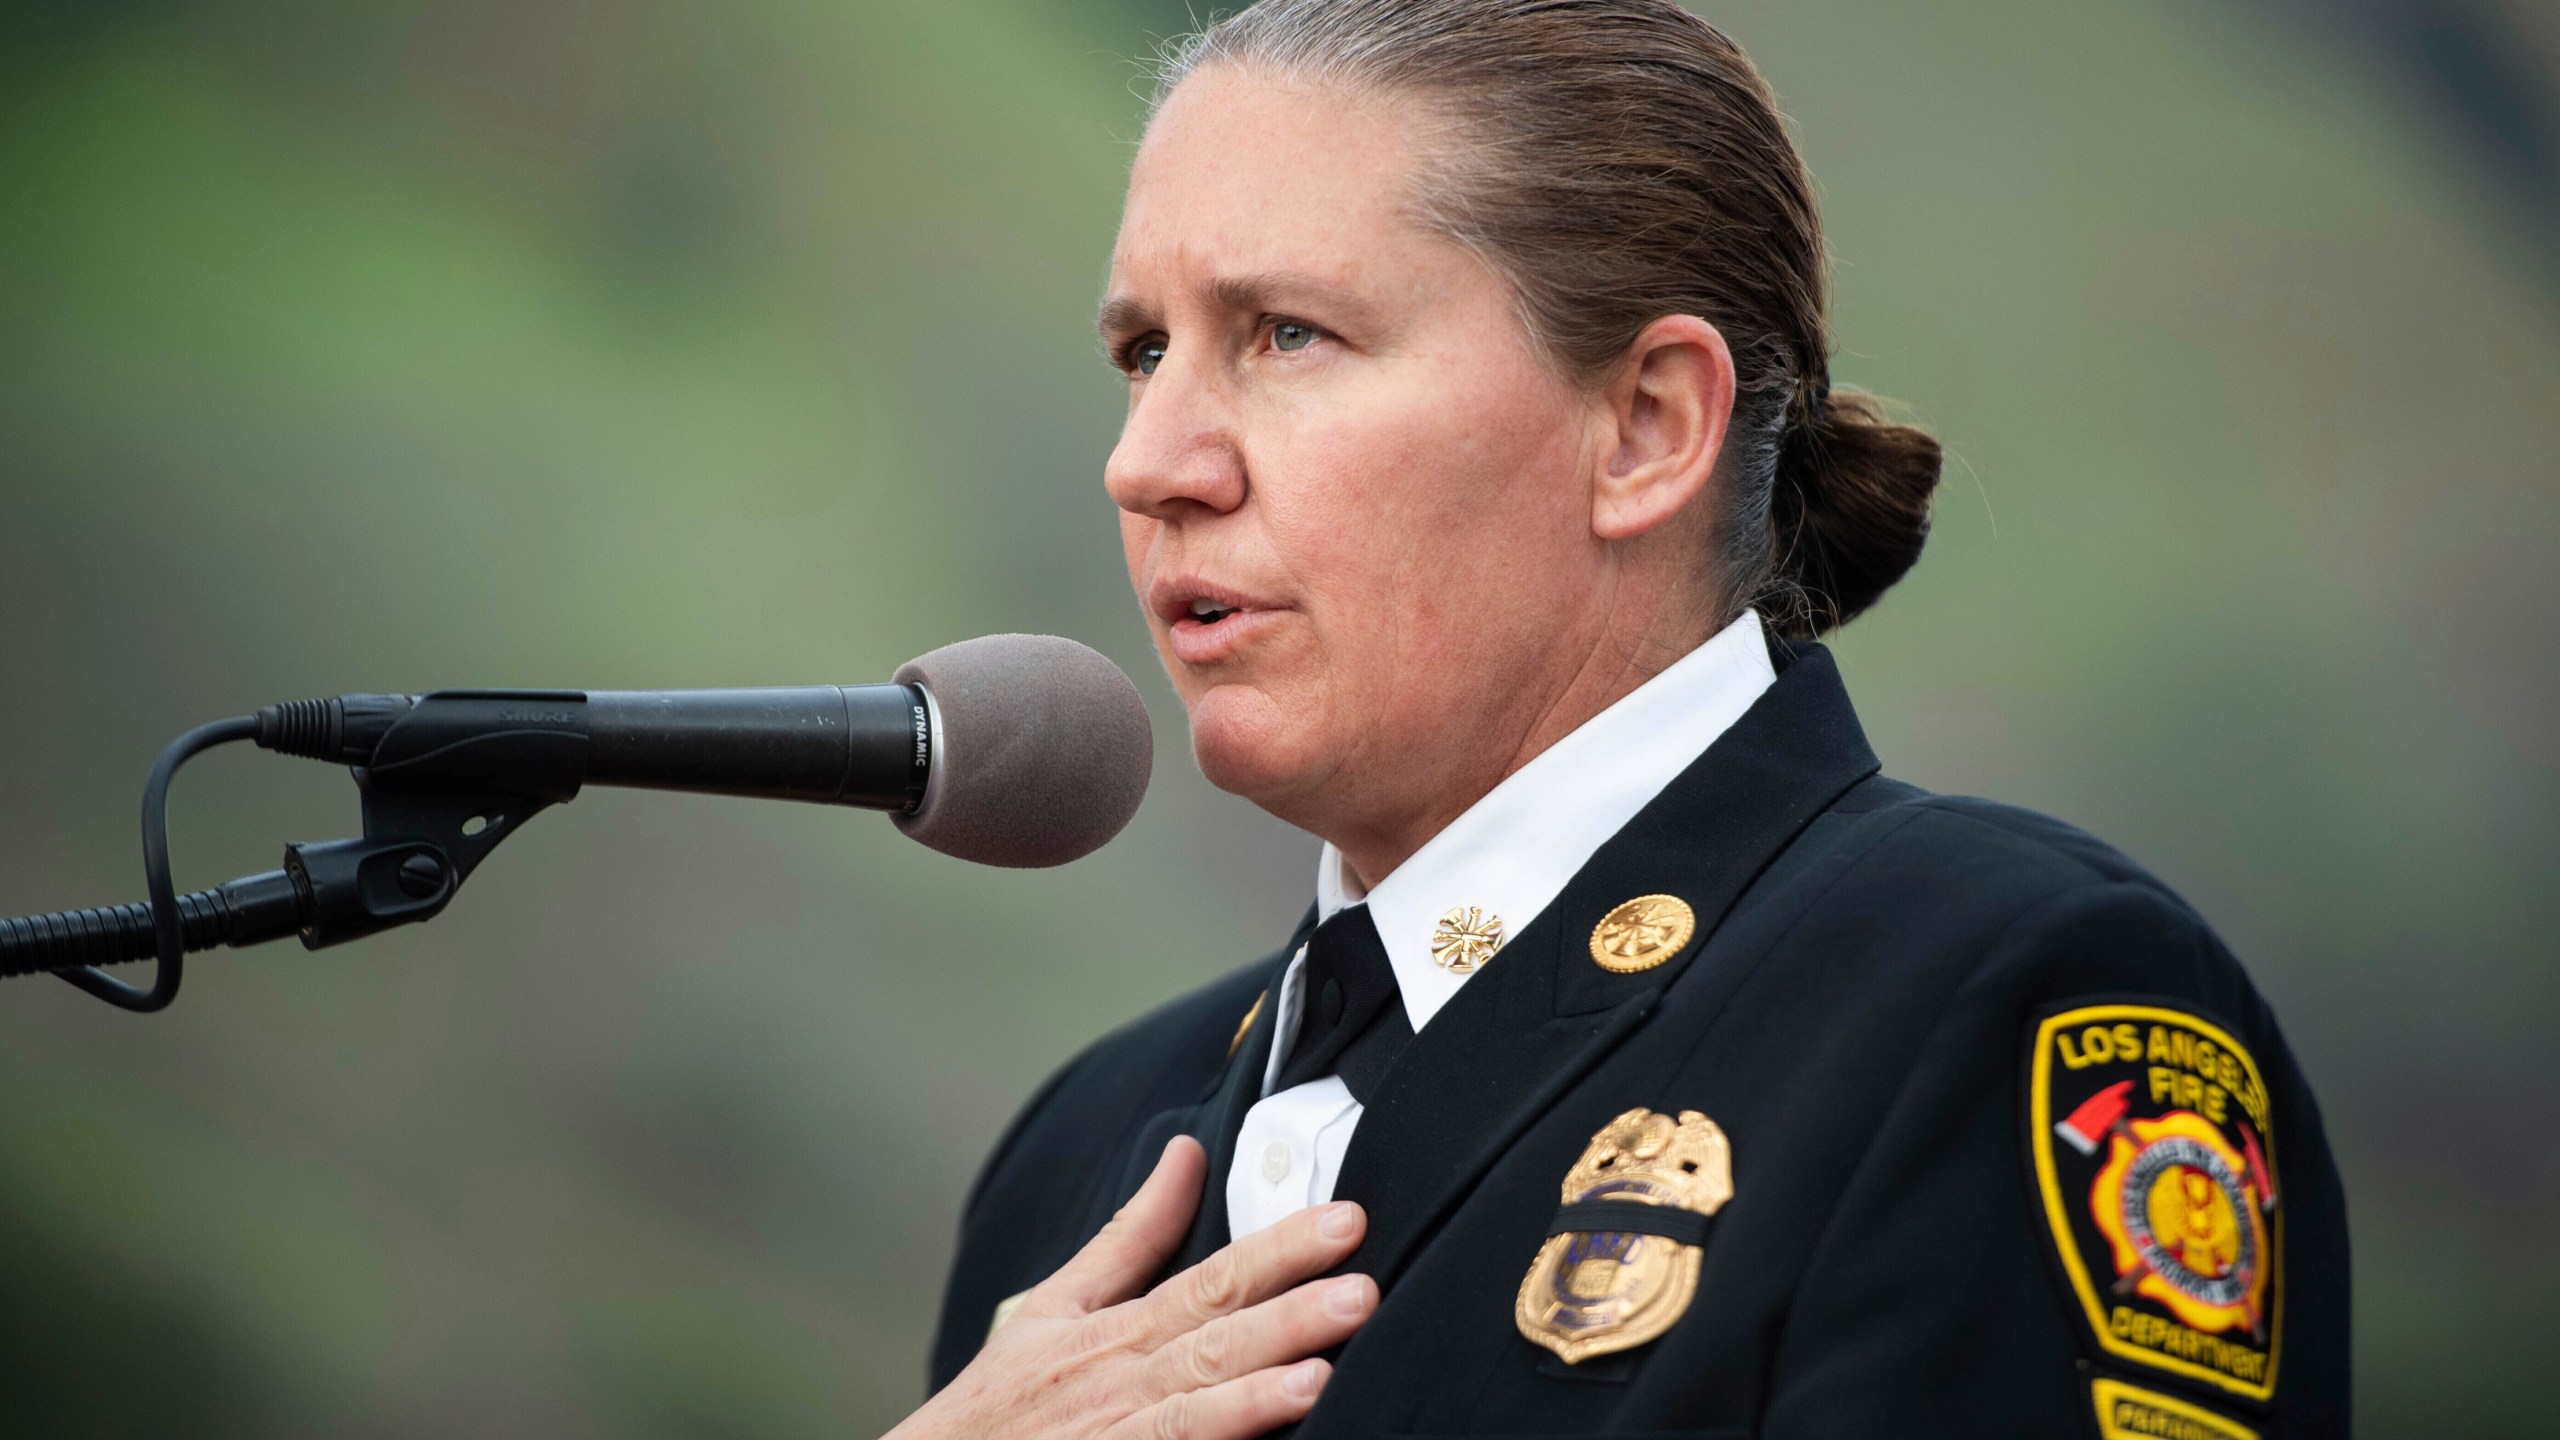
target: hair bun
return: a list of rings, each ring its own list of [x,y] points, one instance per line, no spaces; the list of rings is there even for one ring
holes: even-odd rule
[[[1942,471],[1942,447],[1928,432],[1888,420],[1875,396],[1825,385],[1804,420],[1790,427],[1782,446],[1769,514],[1776,572],[1760,606],[1777,630],[1788,638],[1809,639],[1835,628],[1868,608],[1916,563],[1928,538],[1932,498]]]

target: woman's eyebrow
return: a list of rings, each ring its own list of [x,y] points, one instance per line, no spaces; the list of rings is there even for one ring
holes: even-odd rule
[[[1312,305],[1334,312],[1367,312],[1368,304],[1350,290],[1301,272],[1270,271],[1237,276],[1222,276],[1208,283],[1207,296],[1215,306],[1230,310],[1264,312]]]
[[[1263,313],[1301,308],[1316,308],[1335,320],[1366,318],[1373,308],[1368,300],[1345,288],[1301,272],[1273,271],[1214,278],[1203,287],[1203,297],[1210,307],[1224,311]],[[1159,327],[1163,324],[1154,306],[1129,295],[1108,297],[1098,311],[1097,328],[1105,341]]]
[[[1097,319],[1097,329],[1106,343],[1140,331],[1156,327],[1157,322],[1154,310],[1146,304],[1128,296],[1114,296],[1106,299],[1100,308]]]

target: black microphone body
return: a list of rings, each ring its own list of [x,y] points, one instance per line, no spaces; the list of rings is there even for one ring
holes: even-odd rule
[[[587,784],[737,795],[910,813],[923,801],[933,770],[936,737],[932,705],[919,685],[895,684],[666,691],[452,690],[416,696],[350,695],[267,707],[257,712],[259,746],[283,753],[350,764],[366,787],[418,791],[468,787],[565,802]]]
[[[589,692],[590,784],[749,795],[904,812],[920,804],[931,776],[935,739],[929,702],[920,687],[901,684],[659,692]]]

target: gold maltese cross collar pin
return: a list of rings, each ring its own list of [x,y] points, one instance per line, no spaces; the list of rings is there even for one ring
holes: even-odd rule
[[[1712,1217],[1734,1195],[1729,1141],[1717,1125],[1696,1110],[1671,1117],[1638,1107],[1621,1114],[1598,1133],[1563,1182],[1561,1208],[1516,1294],[1515,1317],[1520,1334],[1570,1363],[1643,1345],[1664,1333],[1683,1315],[1694,1297],[1702,1261],[1702,1249]]]
[[[1478,969],[1505,941],[1504,921],[1474,906],[1450,908],[1438,921],[1431,940],[1431,949],[1435,962],[1452,973],[1466,975]]]

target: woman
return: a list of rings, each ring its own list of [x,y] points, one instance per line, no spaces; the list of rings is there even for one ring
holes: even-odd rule
[[[2344,1202],[2307,1087],[2241,969],[2190,909],[2118,853],[2052,820],[1881,779],[1818,636],[1867,608],[1920,554],[1939,449],[1832,379],[1814,192],[1761,79],[1734,45],[1666,0],[1267,0],[1196,39],[1170,67],[1134,167],[1101,325],[1131,402],[1107,475],[1135,584],[1210,779],[1326,841],[1309,919],[1280,951],[1102,1041],[1048,1084],[999,1144],[968,1206],[918,1434],[1377,1434],[2337,1434],[2347,1426]]]

